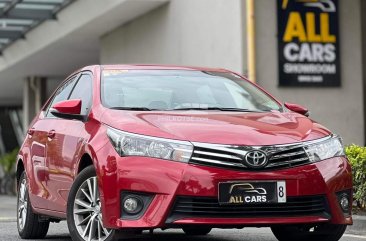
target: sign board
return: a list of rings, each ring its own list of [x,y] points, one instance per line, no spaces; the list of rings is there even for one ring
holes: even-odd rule
[[[340,75],[339,36],[338,21],[338,0],[277,0],[278,18],[278,39],[279,61],[279,86],[341,86]]]

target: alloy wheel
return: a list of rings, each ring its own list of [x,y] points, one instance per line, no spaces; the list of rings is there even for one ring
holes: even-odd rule
[[[25,178],[23,178],[20,184],[18,198],[18,210],[17,215],[18,213],[18,219],[19,229],[22,230],[23,230],[26,222],[27,214],[28,195],[27,194],[27,182]]]
[[[111,229],[108,229],[103,226],[99,191],[96,177],[91,177],[84,181],[79,188],[76,194],[73,209],[73,215],[76,228],[79,234],[84,240],[89,241],[104,241],[111,235],[112,231]]]

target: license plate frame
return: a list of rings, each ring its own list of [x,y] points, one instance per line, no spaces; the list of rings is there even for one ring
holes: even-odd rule
[[[220,205],[252,205],[270,203],[287,203],[287,198],[286,181],[280,180],[282,181],[232,181],[220,182],[218,185],[218,200]]]

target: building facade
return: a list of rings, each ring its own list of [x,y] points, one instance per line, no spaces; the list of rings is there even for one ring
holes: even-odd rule
[[[245,75],[255,76],[255,81],[266,89],[280,100],[305,105],[310,111],[310,117],[343,136],[346,144],[355,143],[363,146],[365,142],[365,110],[366,40],[366,3],[362,0],[323,0],[318,2],[333,2],[337,9],[331,13],[337,19],[336,46],[337,56],[331,59],[338,61],[337,71],[339,83],[334,86],[323,86],[315,84],[310,86],[280,86],[280,64],[282,51],[279,46],[279,10],[297,2],[306,5],[308,1],[288,0],[126,0],[76,0],[58,12],[56,19],[45,21],[25,34],[25,38],[17,40],[3,50],[3,54],[0,58],[0,105],[5,107],[18,106],[23,108],[23,119],[22,128],[26,129],[33,116],[39,109],[41,104],[63,78],[72,71],[85,65],[123,63],[190,65],[196,66],[219,67],[230,69]],[[317,15],[308,14],[308,21],[303,17],[306,34],[313,37],[313,41],[323,31],[331,42],[336,40],[331,37],[336,24],[331,18],[328,22],[328,27],[322,30],[318,26],[326,27],[326,9],[319,8]],[[298,26],[294,25],[296,41],[301,39]],[[248,1],[254,2],[254,9],[249,9]],[[252,31],[248,31],[248,26],[254,27]],[[250,50],[254,50],[254,55],[250,54]]]

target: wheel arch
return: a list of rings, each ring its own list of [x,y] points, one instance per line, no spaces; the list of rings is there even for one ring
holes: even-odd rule
[[[92,158],[90,154],[86,153],[84,153],[80,159],[77,167],[77,174],[78,174],[87,167],[93,165],[96,170],[96,166],[95,166]]]
[[[25,170],[25,166],[23,162],[23,158],[19,157],[18,158],[16,165],[16,173],[15,171],[16,177],[16,182],[18,188],[19,181],[22,174]]]

